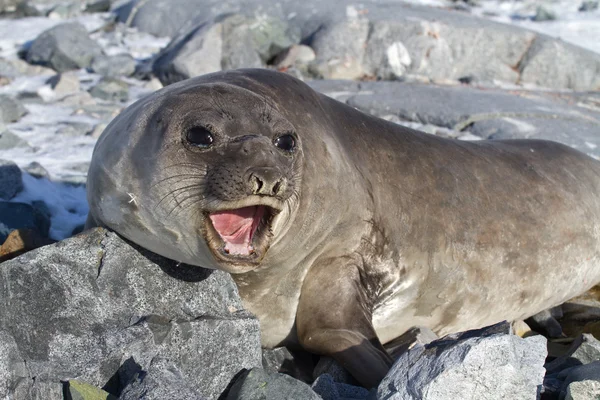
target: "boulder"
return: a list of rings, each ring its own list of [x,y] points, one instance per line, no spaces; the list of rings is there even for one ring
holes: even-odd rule
[[[27,110],[18,100],[13,98],[6,95],[0,95],[0,123],[9,123],[18,121],[21,117],[27,114]]]
[[[11,232],[17,229],[31,229],[36,231],[42,237],[47,239],[51,222],[50,216],[42,207],[18,202],[10,202],[0,201],[0,242],[4,243]]]
[[[134,74],[136,67],[136,62],[132,56],[128,54],[119,54],[111,56],[101,55],[94,58],[90,68],[95,72],[106,77],[111,77],[130,76]]]
[[[216,398],[240,370],[261,366],[260,336],[258,321],[244,310],[235,285],[228,274],[186,265],[165,259],[122,240],[115,234],[102,229],[94,229],[64,241],[37,249],[2,264],[0,283],[0,329],[12,337],[22,360],[27,364],[28,375],[37,379],[9,380],[7,388],[37,385],[40,398],[51,398],[55,385],[74,378],[103,389],[116,396],[142,371],[149,371],[156,357],[166,358],[178,368],[189,387],[208,398]],[[0,363],[0,370],[10,368]]]
[[[239,375],[231,387],[226,398],[228,400],[260,400],[264,399],[275,400],[295,399],[312,400],[319,400],[322,398],[314,392],[308,385],[287,375],[276,373],[269,373],[260,368],[254,368]]]
[[[26,60],[32,64],[38,64],[51,67],[58,72],[62,72],[74,69],[85,68],[90,66],[93,59],[102,53],[100,46],[94,41],[90,39],[87,31],[82,24],[74,23],[64,23],[53,27],[40,34],[33,42],[26,55]]]
[[[541,390],[545,371],[543,366],[546,355],[546,339],[540,335],[524,339],[505,332],[511,329],[508,323],[481,330],[469,331],[460,335],[450,335],[425,345],[417,345],[398,359],[377,389],[377,399],[421,399],[425,400],[470,398],[487,399],[509,398],[514,399],[535,399]]]
[[[23,187],[22,173],[19,167],[13,161],[0,160],[0,199],[5,200],[10,200],[23,190],[24,186]]]
[[[93,97],[98,98],[102,100],[113,102],[124,102],[128,100],[129,96],[129,86],[123,81],[118,79],[110,78],[103,78],[100,82],[91,88],[89,92]]]
[[[30,146],[28,142],[22,139],[14,133],[8,130],[2,131],[2,126],[0,126],[0,150],[6,150],[16,148],[29,148]]]
[[[201,400],[205,399],[194,388],[189,385],[181,371],[174,364],[163,358],[157,357],[151,361],[148,371],[142,371],[136,374],[134,378],[128,384],[120,395],[119,400],[153,400],[174,399]]]

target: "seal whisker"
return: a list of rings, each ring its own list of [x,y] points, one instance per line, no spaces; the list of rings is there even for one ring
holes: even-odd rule
[[[194,179],[198,179],[198,175],[196,174],[178,174],[180,175],[175,175],[165,178],[161,179],[149,187],[152,188],[164,182],[170,180],[177,178],[182,178],[178,181],[174,182],[176,184],[185,180]]]
[[[198,183],[193,185],[190,185],[178,188],[171,191],[161,198],[154,208],[154,210],[161,205],[162,202],[170,196],[171,196],[171,194],[177,203],[177,198],[175,194],[181,191],[185,191],[190,189],[199,187]]]

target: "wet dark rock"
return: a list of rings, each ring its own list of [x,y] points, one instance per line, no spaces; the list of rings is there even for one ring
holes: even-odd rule
[[[22,172],[18,166],[13,161],[0,160],[0,199],[5,200],[10,200],[23,190]]]
[[[32,64],[38,64],[51,67],[58,72],[62,72],[70,70],[89,67],[94,57],[99,56],[102,52],[100,46],[90,38],[84,26],[78,23],[64,23],[49,29],[39,35],[33,42],[26,55],[26,60]]]
[[[25,203],[0,201],[0,242],[4,242],[12,231],[16,229],[31,229],[37,231],[44,237],[48,237],[48,230],[50,226],[50,219],[46,214],[33,206]]]

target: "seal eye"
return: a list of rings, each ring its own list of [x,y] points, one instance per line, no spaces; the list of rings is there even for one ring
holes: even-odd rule
[[[294,151],[296,145],[296,141],[294,137],[293,136],[289,134],[285,134],[276,138],[274,141],[274,145],[279,148],[285,151],[290,153]]]
[[[189,129],[186,135],[186,140],[191,144],[200,148],[207,148],[211,147],[214,141],[214,136],[210,131],[203,127],[194,127]]]

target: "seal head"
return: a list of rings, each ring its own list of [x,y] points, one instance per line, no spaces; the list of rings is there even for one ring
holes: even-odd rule
[[[303,160],[302,141],[293,125],[266,98],[243,88],[225,83],[207,83],[193,87],[169,88],[170,96],[155,96],[134,106],[135,112],[125,112],[108,127],[95,151],[88,191],[93,217],[114,230],[162,255],[190,264],[222,269],[232,273],[248,272],[258,266],[297,206]],[[129,196],[129,201],[122,202],[124,196]]]

